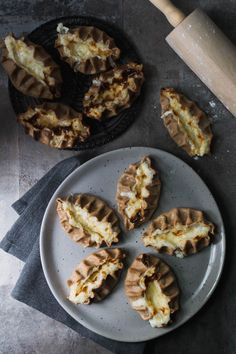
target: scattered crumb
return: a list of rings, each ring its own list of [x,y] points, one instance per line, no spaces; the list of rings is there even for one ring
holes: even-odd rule
[[[59,34],[64,34],[68,33],[69,29],[70,28],[68,28],[64,26],[63,27],[63,23],[58,23],[57,29],[56,29]]]
[[[98,79],[93,79],[92,83],[96,86],[100,86],[101,85],[101,81]]]
[[[209,102],[209,104],[213,109],[216,105],[216,104],[213,100]]]

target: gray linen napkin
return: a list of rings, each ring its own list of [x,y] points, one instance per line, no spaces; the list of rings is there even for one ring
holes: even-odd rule
[[[42,270],[39,251],[39,236],[42,219],[47,205],[56,189],[67,176],[82,163],[81,158],[75,156],[60,162],[54,167],[42,178],[26,193],[17,201],[12,206],[20,216],[1,242],[0,247],[5,251],[15,256],[26,263],[19,278],[12,292],[12,296],[17,300],[22,302],[34,308],[52,318],[63,323],[79,333],[79,334],[92,340],[113,352],[119,354],[139,354],[143,353],[145,343],[125,343],[107,339],[88,330],[77,322],[62,309],[53,296],[47,284]]]

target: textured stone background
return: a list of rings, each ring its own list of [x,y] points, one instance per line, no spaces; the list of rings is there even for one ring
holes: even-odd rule
[[[195,317],[174,332],[160,338],[156,341],[148,343],[145,353],[177,353],[208,354],[223,353],[232,354],[236,352],[236,307],[235,303],[236,287],[236,257],[235,253],[236,209],[235,201],[236,195],[236,164],[235,160],[236,150],[236,121],[219,102],[172,51],[164,41],[165,37],[172,29],[163,16],[146,0],[73,0],[69,1],[29,0],[0,0],[0,36],[12,31],[17,34],[30,31],[40,24],[52,18],[69,15],[91,15],[111,21],[124,29],[139,49],[146,70],[145,101],[137,120],[129,130],[119,138],[107,145],[85,154],[91,156],[120,147],[139,145],[157,147],[170,152],[186,161],[199,173],[215,196],[224,217],[227,235],[227,257],[222,279],[213,297]],[[17,353],[57,354],[68,353],[108,353],[108,351],[81,337],[71,330],[24,305],[10,298],[9,294],[23,266],[21,262],[0,251],[0,314],[1,318],[0,335],[0,354]],[[24,135],[23,129],[17,125],[8,97],[6,76],[0,68],[0,85],[1,89],[0,108],[0,206],[1,210],[0,237],[4,235],[16,218],[16,214],[10,209],[10,204],[27,190],[57,162],[74,153],[54,150],[33,141],[30,137]],[[201,159],[191,159],[171,141],[160,119],[159,90],[160,86],[174,86],[194,99],[210,116],[213,124],[214,140],[212,155]],[[203,7],[236,45],[236,2],[232,0],[175,0],[185,12],[189,13],[197,7]]]

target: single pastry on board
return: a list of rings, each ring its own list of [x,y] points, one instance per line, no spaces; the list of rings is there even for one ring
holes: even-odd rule
[[[214,225],[205,218],[203,212],[198,210],[187,208],[175,208],[162,214],[152,221],[145,232],[142,238],[145,246],[150,246],[156,249],[160,253],[164,253],[182,258],[189,255],[196,253],[210,244],[214,235]]]
[[[85,93],[83,103],[84,113],[89,117],[93,119],[100,120],[113,117],[123,110],[131,106],[135,99],[139,96],[144,79],[143,69],[143,65],[134,63],[131,62],[117,67],[109,71],[102,73],[97,77],[92,80],[92,83],[87,93]]]
[[[209,120],[205,113],[196,105],[196,103],[188,99],[182,94],[178,93],[174,88],[163,88],[160,93],[161,111],[161,117],[171,137],[176,143],[179,146],[187,152],[191,156],[202,156],[210,153],[210,147],[213,135],[212,134]]]
[[[18,39],[13,35],[9,33],[2,42],[2,59],[1,57],[2,64],[10,79],[14,87],[19,91],[26,95],[38,98],[52,99],[60,97],[62,80],[60,68],[42,46],[33,43],[26,38],[23,37]]]
[[[174,313],[179,310],[179,297],[180,291],[175,276],[169,266],[165,262],[150,254],[140,254],[133,262],[129,268],[127,274],[125,281],[125,291],[132,308],[137,311],[143,320],[148,320],[152,327],[164,327],[172,322]]]
[[[147,156],[136,163],[130,165],[121,176],[118,181],[116,198],[119,212],[122,217],[126,229],[130,230],[138,227],[150,218],[155,210],[157,208],[160,194],[161,183],[159,177],[158,171],[153,166],[151,159]]]
[[[26,112],[23,113],[18,116],[18,121],[25,127],[25,132],[31,136],[36,140],[55,148],[74,148],[78,142],[83,142],[89,137],[90,133],[89,128],[83,123],[82,114],[68,106],[60,103],[52,103],[48,102],[35,107],[29,107]]]
[[[67,283],[69,287],[69,295],[68,299],[75,304],[89,304],[93,302],[98,302],[104,299],[108,295],[109,295],[118,281],[123,267],[123,259],[125,256],[124,252],[120,249],[116,248],[112,248],[108,249],[104,249],[89,255],[79,263]]]
[[[72,240],[86,247],[99,247],[106,244],[109,248],[114,243],[119,241],[118,237],[120,232],[119,220],[113,209],[110,208],[105,201],[95,196],[86,194],[76,194],[67,198],[57,198],[57,210],[61,224],[65,232],[70,236]]]
[[[67,62],[75,72],[80,72],[84,74],[93,74],[108,70],[115,65],[115,61],[119,59],[120,55],[120,49],[116,45],[113,39],[100,29],[90,26],[81,26],[69,29],[60,22],[57,27],[58,36],[55,42],[55,46],[59,52],[61,59]]]

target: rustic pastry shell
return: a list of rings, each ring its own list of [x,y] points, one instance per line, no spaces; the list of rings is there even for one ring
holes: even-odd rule
[[[66,105],[59,103],[52,103],[48,102],[33,108],[30,106],[26,112],[22,113],[18,116],[18,121],[25,127],[25,132],[37,140],[44,144],[57,148],[71,148],[76,146],[78,142],[82,142],[86,140],[90,135],[90,131],[88,127],[83,124],[82,114],[76,111],[70,107]],[[39,114],[40,117],[40,111],[47,112],[54,111],[58,121],[66,121],[71,122],[71,126],[42,127],[38,126],[34,121],[34,117]],[[75,120],[79,122],[83,127],[83,131],[80,132],[80,134],[73,129],[72,124]]]
[[[161,183],[159,177],[158,171],[153,168],[151,160],[147,155],[138,162],[129,165],[129,166],[120,177],[118,181],[117,188],[116,199],[118,207],[118,210],[123,220],[126,229],[130,230],[138,227],[142,224],[149,220],[156,209],[157,208],[160,195]],[[155,175],[153,177],[152,183],[145,188],[149,191],[149,196],[143,199],[145,203],[146,207],[142,210],[141,214],[141,218],[137,218],[136,220],[132,221],[129,219],[125,212],[126,207],[129,199],[126,197],[121,196],[121,192],[130,192],[135,182],[136,171],[140,164],[145,161],[147,161],[148,165],[155,171]]]
[[[106,262],[120,260],[123,265],[122,261],[125,256],[125,254],[121,249],[117,248],[112,248],[108,249],[103,249],[89,255],[84,259],[78,265],[67,282],[69,288],[71,285],[87,278],[93,273],[94,268],[98,267],[106,263]],[[98,302],[104,299],[108,295],[109,295],[117,283],[119,279],[122,269],[118,269],[115,273],[108,275],[106,279],[103,279],[100,283],[98,288],[93,290],[94,297],[91,299],[90,297],[85,304],[89,304],[92,302]]]
[[[43,47],[32,42],[25,38],[19,38],[29,47],[33,49],[33,54],[34,58],[42,62],[45,67],[50,67],[50,76],[54,78],[54,85],[50,85],[46,82],[45,85],[32,75],[15,63],[12,59],[8,58],[8,51],[4,41],[4,39],[1,44],[2,50],[2,55],[1,59],[2,65],[8,75],[10,80],[15,88],[19,91],[26,95],[31,96],[38,98],[53,99],[61,96],[61,90],[62,80],[60,68],[54,61],[51,56],[47,53]],[[11,36],[16,39],[13,35]]]
[[[83,61],[77,61],[73,58],[67,55],[64,49],[64,45],[61,43],[60,36],[66,35],[67,33],[64,34],[59,33],[57,38],[55,42],[55,46],[59,52],[61,59],[65,61],[72,67],[75,72],[80,72],[84,74],[95,74],[109,69],[114,66],[116,60],[119,59],[120,53],[120,49],[116,45],[113,39],[109,36],[103,31],[95,27],[89,26],[82,26],[72,29],[67,32],[76,36],[84,41],[91,38],[95,43],[102,43],[106,45],[109,50],[111,50],[111,54],[104,59],[98,56],[92,57],[87,59]]]
[[[115,213],[113,209],[108,206],[106,202],[99,198],[95,196],[86,194],[77,194],[66,198],[57,198],[56,204],[58,216],[59,216],[60,222],[64,230],[70,237],[74,241],[86,247],[99,247],[105,244],[110,247],[114,243],[118,243],[118,236],[120,232],[119,220]],[[91,239],[91,235],[83,229],[72,226],[69,222],[69,220],[66,212],[63,208],[63,201],[68,201],[73,204],[81,205],[81,207],[86,208],[91,215],[97,218],[101,222],[105,221],[110,223],[112,228],[113,233],[116,234],[112,242],[108,243],[104,240],[99,243],[96,242]]]
[[[166,263],[155,256],[148,254],[141,254],[137,256],[127,271],[127,275],[125,281],[125,291],[130,303],[132,308],[137,311],[143,320],[148,320],[151,318],[148,309],[143,306],[136,306],[132,305],[134,301],[142,299],[146,290],[146,286],[141,287],[139,281],[150,268],[154,267],[155,269],[154,277],[158,282],[163,294],[164,294],[170,298],[169,305],[170,311],[172,316],[179,308],[179,299],[180,291],[174,274],[170,268]]]
[[[151,235],[157,229],[164,231],[168,230],[174,227],[178,224],[189,226],[191,226],[197,223],[203,223],[210,226],[210,230],[209,234],[203,238],[198,238],[191,240],[187,240],[183,248],[184,249],[172,249],[168,247],[164,246],[158,248],[151,245],[149,246],[156,249],[160,253],[165,253],[171,255],[187,256],[198,252],[202,249],[206,247],[211,243],[214,232],[214,225],[210,222],[206,220],[202,211],[197,210],[189,208],[174,208],[169,211],[160,215],[155,219],[152,222],[148,227],[144,234],[142,238],[145,245],[145,239]]]
[[[202,156],[210,152],[210,146],[213,135],[212,134],[209,120],[205,113],[198,107],[196,103],[188,99],[182,94],[179,93],[172,88],[161,88],[160,99],[162,112],[161,112],[165,127],[166,127],[172,139],[191,156],[196,156],[194,155]],[[179,111],[173,110],[170,100],[173,96],[181,107],[181,111],[186,112],[193,122],[195,122],[201,132],[202,138],[202,143],[207,142],[206,146],[203,152],[198,151],[198,153],[195,153],[193,148],[191,145],[190,140],[185,130],[185,133],[181,130],[177,121],[174,117],[179,115]],[[200,150],[200,148],[197,149]]]
[[[134,63],[130,63],[123,65],[119,66],[109,71],[102,73],[96,78],[92,82],[92,84],[89,89],[87,93],[85,94],[83,102],[84,112],[87,116],[93,119],[101,120],[104,118],[110,118],[116,115],[123,110],[129,108],[138,96],[139,96],[144,79],[143,70],[143,65]],[[101,96],[104,92],[109,93],[110,84],[111,85],[115,83],[123,85],[120,93],[127,89],[126,96],[121,98],[121,93],[115,97],[116,101],[114,100],[108,100],[105,98],[101,98]],[[98,107],[104,108],[105,105],[105,110],[95,115],[92,110]]]

